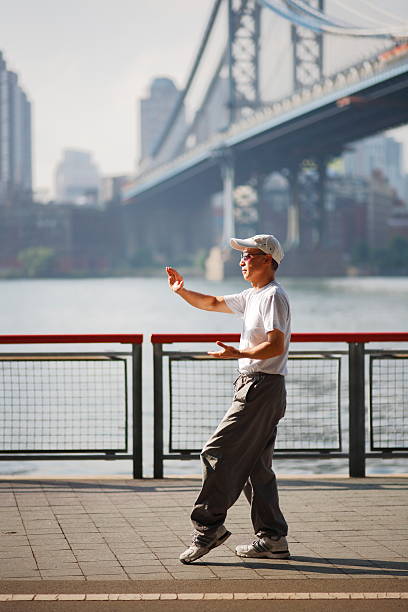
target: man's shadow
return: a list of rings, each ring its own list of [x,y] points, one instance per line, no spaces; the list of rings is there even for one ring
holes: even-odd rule
[[[255,560],[245,560],[233,562],[197,562],[193,565],[203,565],[225,567],[243,567],[256,570],[265,569],[289,572],[296,572],[300,571],[319,574],[331,574],[336,573],[345,575],[350,574],[365,576],[382,574],[392,577],[408,577],[408,562],[373,559],[368,560],[352,558],[323,558],[294,555],[290,557],[290,561],[295,561],[296,565],[275,560],[268,561],[263,559]]]

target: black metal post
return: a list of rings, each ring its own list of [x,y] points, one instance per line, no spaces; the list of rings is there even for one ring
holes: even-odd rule
[[[142,344],[132,344],[132,407],[133,421],[132,432],[133,474],[133,478],[143,478],[143,457],[142,406]]]
[[[349,344],[349,473],[350,477],[365,477],[365,367],[364,363],[365,349],[364,343],[353,342]]]
[[[162,370],[163,366],[162,359],[162,344],[153,344],[153,351],[154,397],[154,478],[163,478],[163,374]]]

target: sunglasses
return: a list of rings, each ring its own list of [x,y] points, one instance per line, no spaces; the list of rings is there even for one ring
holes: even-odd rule
[[[265,253],[242,253],[240,257],[240,260],[243,261],[248,261],[252,259],[254,257],[260,255],[265,255]]]

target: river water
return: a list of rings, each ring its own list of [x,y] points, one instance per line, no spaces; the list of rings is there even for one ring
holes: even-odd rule
[[[227,332],[239,332],[240,320],[232,315],[209,313],[192,308],[170,292],[163,274],[162,278],[53,279],[48,280],[0,280],[0,333],[142,333],[146,336],[143,348],[144,462],[145,475],[152,475],[152,353],[149,339],[150,333]],[[408,331],[408,278],[366,277],[362,278],[297,279],[283,277],[280,281],[290,295],[292,309],[292,332]],[[78,475],[131,475],[131,464],[127,461],[50,461],[8,462],[1,461],[0,474],[65,476]],[[306,461],[292,460],[276,460],[275,465],[277,473],[347,473],[347,462],[343,460],[330,460]],[[219,295],[237,292],[247,287],[244,281],[238,277],[221,282],[213,282],[195,278],[186,280],[186,285],[193,290]],[[408,471],[407,460],[380,461],[370,460],[367,464],[367,473],[391,473]],[[200,469],[198,461],[166,461],[165,474],[198,474]],[[35,347],[31,346],[29,350],[67,350],[67,346]],[[2,352],[21,350],[25,347],[2,346]],[[106,347],[93,345],[92,349],[82,346],[82,350],[98,350]]]

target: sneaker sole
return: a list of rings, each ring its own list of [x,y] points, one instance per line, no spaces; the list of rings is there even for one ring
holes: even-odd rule
[[[216,547],[220,546],[222,544],[231,536],[231,532],[227,531],[226,532],[226,533],[220,538],[209,548],[204,552],[198,556],[191,560],[181,559],[180,558],[181,563],[186,564],[190,564],[200,558],[207,554],[213,549]]]
[[[237,552],[235,554],[240,557],[245,558],[257,558],[280,559],[286,559],[290,558],[290,554],[289,551],[279,551],[274,553],[272,552],[257,553],[255,552],[248,554],[241,554]]]

